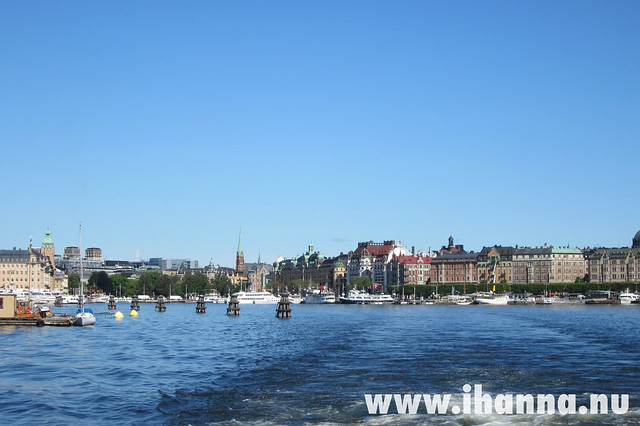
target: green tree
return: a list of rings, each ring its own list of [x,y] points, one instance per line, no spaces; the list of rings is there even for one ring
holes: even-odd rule
[[[157,294],[156,287],[158,278],[162,275],[157,272],[149,272],[147,273],[143,273],[138,281],[138,285],[140,294],[150,295]]]
[[[124,295],[123,289],[126,290],[127,286],[127,278],[121,275],[117,274],[111,277],[112,284],[115,295],[121,296]]]
[[[75,289],[79,289],[80,283],[80,277],[78,273],[70,273],[68,277],[68,288],[71,294],[71,290]]]
[[[349,285],[349,289],[354,289],[352,288],[363,290],[370,288],[373,286],[372,280],[370,278],[366,277],[356,277],[351,279],[351,281]]]
[[[224,274],[217,274],[212,281],[212,287],[222,296],[228,296],[233,293],[239,291],[239,286],[234,286],[228,276]]]
[[[189,274],[185,275],[182,279],[183,286],[184,286],[186,291],[190,293],[202,294],[206,294],[211,292],[211,285],[208,279],[205,275],[199,273],[197,274]]]

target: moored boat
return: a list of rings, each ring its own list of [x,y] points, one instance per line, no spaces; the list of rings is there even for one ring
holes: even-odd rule
[[[304,300],[305,304],[332,304],[336,302],[335,294],[332,292],[325,292],[316,289],[306,294]]]
[[[340,297],[340,302],[347,304],[380,304],[393,303],[393,299],[390,295],[384,294],[370,294],[363,291],[357,290],[352,290],[347,293],[348,296]]]
[[[237,296],[238,303],[243,304],[276,304],[281,300],[275,296],[271,293],[266,291],[262,291],[260,292],[238,292],[233,294],[232,296]]]

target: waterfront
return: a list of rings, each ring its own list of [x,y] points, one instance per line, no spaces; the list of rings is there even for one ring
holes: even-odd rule
[[[45,422],[49,424],[129,424],[143,422],[167,424],[341,422],[482,424],[496,421],[530,423],[640,423],[637,355],[640,351],[639,306],[386,306],[294,305],[292,319],[276,320],[274,305],[242,305],[240,317],[226,317],[226,305],[207,304],[207,314],[197,315],[193,304],[168,304],[166,313],[155,313],[153,304],[143,304],[138,318],[115,319],[99,312],[107,312],[107,306],[92,305],[98,319],[96,326],[66,328],[0,327],[0,394],[3,425]],[[630,410],[626,415],[570,416],[529,415],[523,416],[469,415],[368,415],[363,393],[460,393],[464,384],[482,384],[486,393],[630,394]],[[118,309],[128,315],[128,304],[119,304]]]

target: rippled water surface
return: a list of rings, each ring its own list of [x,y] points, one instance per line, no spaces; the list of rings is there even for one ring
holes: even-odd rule
[[[131,424],[135,423],[184,424],[226,423],[230,424],[335,423],[415,424],[420,423],[467,424],[501,423],[540,424],[612,423],[640,423],[640,330],[640,306],[398,306],[292,305],[293,317],[287,320],[275,319],[275,305],[241,305],[240,317],[226,317],[226,305],[207,305],[207,314],[196,314],[194,304],[168,304],[166,313],[155,313],[153,304],[143,304],[138,318],[129,318],[127,305],[118,305],[126,317],[119,321],[108,315],[106,305],[93,305],[98,321],[94,327],[0,327],[0,424]],[[486,393],[630,394],[630,411],[624,415],[570,416],[548,415],[510,416],[484,415],[429,415],[420,410],[418,415],[368,415],[363,393],[449,393],[460,396],[464,384],[482,384]]]

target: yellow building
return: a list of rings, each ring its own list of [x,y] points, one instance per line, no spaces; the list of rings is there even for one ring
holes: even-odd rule
[[[492,246],[494,247],[484,247],[478,256],[478,279],[479,283],[513,283],[513,263],[514,247]]]
[[[53,277],[53,270],[50,265],[48,257],[41,254],[37,249],[27,250],[14,249],[12,250],[0,250],[0,288],[9,289],[24,289],[35,288],[50,289],[55,283]]]

